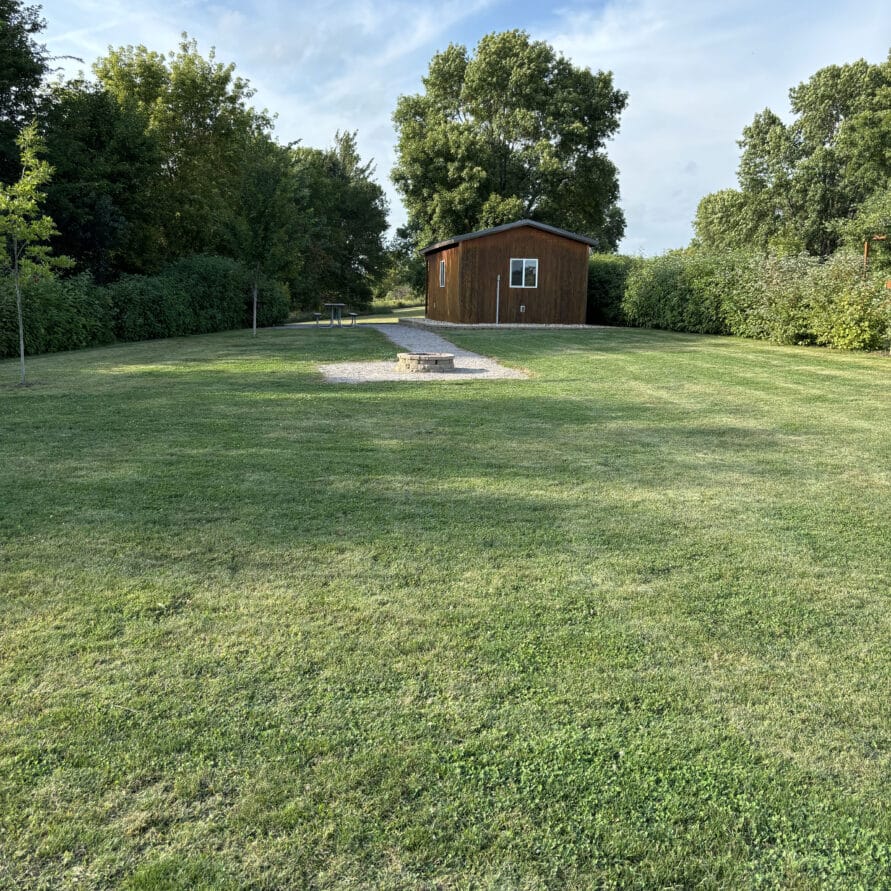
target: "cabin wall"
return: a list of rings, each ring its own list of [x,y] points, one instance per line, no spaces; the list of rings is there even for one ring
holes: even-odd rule
[[[461,243],[452,247],[441,250],[427,256],[427,287],[426,316],[431,319],[442,321],[460,321],[460,283]],[[446,283],[444,289],[439,286],[439,271],[441,259],[446,261]]]
[[[468,323],[491,323],[495,321],[497,278],[501,274],[499,317],[501,323],[558,324],[584,324],[586,315],[588,250],[585,244],[526,226],[460,243],[457,247],[463,248],[460,261],[461,290],[458,308],[460,315],[450,320]],[[538,288],[510,288],[510,262],[511,258],[536,258],[539,262]]]

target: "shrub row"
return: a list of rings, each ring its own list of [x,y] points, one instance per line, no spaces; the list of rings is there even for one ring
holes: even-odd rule
[[[129,275],[108,286],[99,287],[85,274],[64,278],[46,278],[23,282],[23,313],[26,353],[33,354],[73,349],[119,341],[132,341],[236,329],[251,324],[251,280],[247,270],[231,259],[212,256],[194,256],[177,262],[154,276]],[[9,276],[0,278],[0,358],[18,355],[18,331],[13,283]],[[284,321],[289,309],[289,297],[286,285],[268,279],[262,281],[259,291],[258,325],[265,326]]]
[[[861,257],[841,252],[825,260],[809,256],[768,257],[737,253],[709,253],[687,249],[648,259],[613,256],[593,256],[589,268],[588,321],[700,333],[737,335],[788,344],[818,344],[851,351],[891,347],[891,291],[885,288],[883,274],[863,275]]]
[[[49,278],[23,282],[23,316],[26,353],[31,354],[81,348],[111,342],[115,339],[112,308],[108,291],[94,285],[89,275],[83,274],[65,279]],[[19,352],[18,331],[14,286],[11,276],[2,276],[0,280],[0,358],[17,356]]]
[[[626,321],[622,307],[628,274],[640,258],[615,254],[595,254],[589,257],[586,324],[625,325]]]
[[[885,276],[880,274],[863,275],[862,258],[855,254],[839,253],[824,261],[809,256],[760,258],[742,258],[725,274],[723,304],[730,333],[788,344],[817,344],[845,350],[865,350],[889,348],[891,335],[891,291],[885,288]]]
[[[626,323],[637,326],[698,333],[723,334],[731,333],[724,313],[723,298],[726,293],[725,280],[733,277],[727,271],[728,257],[678,252],[672,252],[659,257],[643,260],[635,264],[628,277],[622,308]]]

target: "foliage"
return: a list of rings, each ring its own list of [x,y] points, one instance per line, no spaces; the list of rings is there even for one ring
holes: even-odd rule
[[[58,217],[59,231],[52,232],[54,248],[68,251],[100,284],[110,284],[116,337],[126,339],[225,329],[245,324],[241,288],[246,282],[256,303],[258,325],[283,320],[291,291],[298,305],[315,306],[324,299],[338,299],[360,308],[370,303],[372,282],[381,274],[387,207],[382,188],[373,180],[373,164],[360,161],[355,133],[337,133],[334,146],[326,151],[278,145],[271,137],[269,116],[250,107],[253,90],[229,65],[218,63],[212,50],[206,58],[185,34],[178,50],[166,55],[132,46],[112,50],[94,65],[98,85],[74,81],[50,87],[41,108],[40,122],[57,175],[48,186],[47,208]],[[207,272],[220,287],[216,294],[184,272],[188,286],[180,282],[177,261],[190,259],[191,268],[218,264]],[[239,273],[217,272],[222,256],[229,256]],[[35,334],[28,343],[44,344],[46,339]],[[81,345],[82,337],[71,335],[70,345]]]
[[[202,57],[195,41],[184,35],[177,51],[162,55],[139,45],[113,49],[93,65],[98,84],[73,81],[50,86],[40,107],[40,124],[56,174],[47,188],[47,212],[58,224],[52,243],[54,250],[67,252],[100,283],[114,283],[122,273],[140,275],[125,282],[119,292],[128,294],[120,321],[125,329],[146,334],[232,325],[232,305],[225,296],[200,323],[168,276],[156,282],[155,275],[176,260],[210,254],[230,257],[251,271],[259,319],[279,319],[283,297],[292,291],[297,305],[315,306],[324,299],[338,299],[361,308],[371,300],[371,283],[380,276],[384,262],[382,237],[387,226],[385,193],[373,179],[373,164],[360,161],[355,132],[337,133],[334,146],[326,151],[279,146],[270,135],[271,117],[250,107],[255,92],[231,65],[218,62],[213,51]],[[0,11],[18,17],[21,34],[3,31],[0,41],[40,30],[35,8],[21,8],[12,0],[0,0]],[[0,124],[3,119],[3,77],[13,74],[0,64]],[[43,66],[43,48],[31,47]],[[24,82],[11,91],[25,97]],[[210,321],[218,311],[226,320]],[[161,314],[152,319],[152,306]]]
[[[158,210],[162,155],[156,138],[148,132],[147,112],[137,108],[134,100],[125,97],[120,102],[108,90],[81,80],[53,86],[43,105],[42,126],[46,136],[47,158],[56,171],[47,189],[47,210],[60,230],[53,240],[53,248],[74,258],[82,269],[89,270],[100,283],[114,278],[121,272],[153,271],[163,265],[164,235]]]
[[[252,328],[256,336],[259,290],[261,278],[268,275],[287,277],[295,268],[295,253],[306,246],[295,209],[296,178],[293,173],[291,155],[287,148],[280,146],[264,134],[258,134],[246,141],[240,166],[241,175],[236,216],[233,228],[231,252],[250,270],[252,281]]]
[[[618,206],[618,173],[605,154],[605,141],[617,131],[627,95],[613,86],[612,74],[577,68],[545,42],[531,40],[526,32],[515,30],[483,36],[471,57],[465,46],[453,44],[432,58],[422,94],[400,97],[393,117],[398,136],[398,160],[391,177],[403,197],[409,218],[408,228],[416,247],[457,234],[529,217],[595,237],[604,251],[614,250],[624,231],[624,218]]]
[[[271,276],[261,275],[258,282],[257,292],[258,298],[258,308],[256,320],[257,325],[261,327],[267,327],[281,324],[287,320],[292,303],[290,291],[287,283]],[[251,293],[253,295],[253,278],[250,279]],[[245,324],[247,327],[248,317],[245,317]]]
[[[845,245],[855,252],[863,252],[865,243],[869,242],[869,262],[871,267],[891,278],[891,183],[886,189],[877,191],[861,204],[853,218],[840,223],[839,232]]]
[[[24,316],[22,286],[23,279],[48,274],[52,268],[70,266],[70,259],[62,256],[54,257],[47,242],[56,232],[53,220],[43,212],[42,206],[45,196],[42,189],[52,176],[52,167],[41,157],[43,146],[35,125],[31,124],[24,129],[17,140],[22,168],[20,179],[7,186],[0,182],[0,267],[10,270],[15,294],[19,341],[20,369],[20,384],[26,384]]]
[[[629,271],[622,310],[630,325],[700,333],[720,334],[729,333],[723,314],[719,278],[721,266],[715,257],[679,251],[637,262]]]
[[[628,275],[638,258],[625,255],[609,254],[594,254],[589,258],[588,269],[587,306],[586,323],[591,324],[620,325],[626,324],[622,305]]]
[[[708,195],[699,203],[695,223],[697,243],[708,249],[740,249],[792,255],[803,252],[826,257],[840,246],[840,229],[871,196],[888,190],[891,179],[891,54],[885,62],[874,66],[862,60],[843,66],[832,65],[819,70],[807,81],[789,91],[794,119],[788,125],[770,109],[763,110],[743,132],[737,188]]]
[[[727,333],[785,344],[818,344],[840,349],[868,350],[888,347],[891,336],[891,293],[884,286],[884,276],[877,274],[864,275],[859,255],[840,252],[824,261],[806,254],[794,256],[760,256],[744,253],[692,251],[688,250],[640,261],[629,275],[623,308],[629,323],[640,326],[704,333]]]
[[[294,174],[298,185],[297,207],[305,226],[301,242],[306,249],[298,272],[291,277],[289,282],[296,307],[305,309],[314,308],[327,299],[335,298],[357,308],[365,308],[372,299],[371,283],[384,264],[383,235],[387,226],[387,204],[382,188],[373,180],[374,162],[362,163],[357,149],[356,134],[337,132],[333,147],[326,150],[298,147],[292,150]]]
[[[133,107],[146,117],[148,133],[157,144],[162,155],[161,180],[155,198],[163,223],[165,253],[169,259],[205,252],[225,251],[236,212],[231,197],[239,192],[241,177],[240,163],[245,142],[267,132],[271,125],[268,115],[250,108],[249,101],[255,93],[247,81],[235,75],[233,64],[217,63],[213,49],[205,59],[197,50],[197,43],[184,35],[178,50],[164,56],[143,46],[118,48],[96,62],[93,69],[102,87],[113,95],[123,107]]]
[[[18,178],[20,173],[20,158],[16,141],[21,131],[34,117],[39,87],[48,67],[46,48],[36,42],[35,37],[46,25],[41,18],[39,5],[26,5],[20,0],[0,0],[0,182],[9,183]]]
[[[52,168],[41,156],[45,147],[33,123],[23,130],[17,141],[22,160],[22,171],[18,180],[8,185],[0,183],[0,264],[11,270],[21,270],[26,274],[33,273],[38,269],[58,265],[67,265],[63,258],[53,258],[49,247],[46,243],[55,232],[54,221],[41,210],[45,195],[43,191],[53,172]]]
[[[75,276],[61,277],[47,276],[29,277],[22,284],[25,352],[29,355],[77,349],[113,342],[114,338],[113,320],[108,290],[96,286],[88,274],[82,273]],[[14,283],[11,276],[1,276],[0,281],[0,358],[15,356],[19,347],[16,333],[16,316]]]
[[[815,290],[810,307],[810,325],[816,343],[839,349],[852,350],[891,349],[891,294],[877,277],[854,277],[853,273],[860,266],[858,257],[837,256],[825,267],[823,287]]]
[[[424,258],[418,254],[404,232],[399,230],[386,246],[383,267],[374,284],[374,303],[394,303],[398,305],[404,305],[424,299],[426,287],[426,264]]]
[[[876,349],[889,346],[891,331],[891,297],[878,276],[863,276],[861,257],[841,252],[822,262],[805,254],[794,257],[771,257],[747,261],[747,267],[738,266],[739,275],[728,290],[728,323],[732,333],[766,339],[779,343],[814,343],[841,349]]]
[[[175,262],[157,276],[126,275],[110,286],[109,291],[115,322],[115,335],[118,340],[128,341],[188,335],[234,329],[248,326],[251,318],[250,308],[254,274],[230,258],[198,255]],[[276,324],[286,319],[288,308],[287,293],[283,286],[265,278],[259,280],[260,300],[264,308],[258,320],[261,325]]]
[[[83,348],[117,341],[128,341],[207,333],[246,327],[250,324],[254,273],[229,258],[198,255],[175,262],[154,276],[128,274],[107,286],[97,286],[87,274],[64,278],[32,277],[23,284],[26,353],[33,354]],[[289,295],[286,285],[262,274],[258,284],[259,307],[258,324],[265,327],[285,321],[289,308]],[[0,358],[14,355],[17,349],[14,289],[11,276],[0,278]]]

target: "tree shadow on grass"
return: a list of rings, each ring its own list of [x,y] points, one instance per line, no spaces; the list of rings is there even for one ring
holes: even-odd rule
[[[607,849],[633,885],[651,849],[685,854],[666,882],[695,885],[724,852],[744,850],[747,864],[782,883],[788,863],[880,868],[856,847],[879,822],[865,793],[835,801],[844,783],[825,772],[799,772],[775,738],[817,702],[829,712],[838,700],[814,690],[847,652],[857,655],[845,694],[872,692],[868,649],[883,633],[873,608],[883,600],[859,578],[846,580],[846,603],[831,602],[840,575],[829,544],[847,539],[847,560],[883,570],[884,507],[858,452],[876,448],[882,434],[865,432],[836,456],[840,427],[810,416],[789,430],[790,409],[751,409],[736,416],[710,401],[622,387],[555,393],[546,382],[471,384],[450,388],[379,385],[365,389],[325,386],[307,367],[301,344],[281,352],[282,377],[251,369],[239,344],[236,368],[204,367],[201,355],[160,373],[135,370],[85,393],[68,384],[5,417],[0,518],[9,658],[5,664],[15,714],[14,815],[60,822],[60,793],[94,838],[75,855],[86,862],[103,837],[126,838],[114,816],[89,817],[98,792],[124,780],[180,776],[191,762],[202,784],[178,793],[190,808],[172,825],[180,833],[202,806],[225,821],[235,849],[259,827],[328,863],[333,821],[353,826],[357,862],[392,853],[427,877],[499,856],[529,877],[554,866],[556,846],[568,869],[584,869]],[[848,759],[862,766],[857,733],[884,740],[875,711],[834,717]],[[807,659],[782,661],[794,647],[823,646],[831,668],[798,677]],[[777,730],[764,732],[746,710],[766,705],[779,714]],[[866,474],[856,485],[825,474],[829,459]],[[151,843],[165,845],[174,831],[158,824]],[[223,781],[205,806],[200,787]],[[797,700],[778,686],[781,679],[803,692]],[[714,835],[698,836],[698,825],[719,826]],[[128,793],[119,812],[140,807]]]

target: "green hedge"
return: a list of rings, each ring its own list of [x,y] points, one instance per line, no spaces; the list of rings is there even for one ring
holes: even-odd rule
[[[637,263],[629,274],[622,307],[629,324],[645,327],[700,333],[725,334],[729,332],[722,304],[722,281],[726,271],[724,263],[718,257],[677,251]]]
[[[627,324],[622,305],[629,273],[639,258],[624,255],[610,254],[595,254],[589,257],[586,324],[622,325]]]
[[[107,290],[94,285],[89,275],[82,274],[64,279],[50,277],[24,281],[22,287],[23,296],[22,303],[26,353],[33,354],[82,348],[111,342],[115,339],[110,299]],[[14,286],[11,276],[0,277],[0,358],[17,356],[19,352],[18,331]]]
[[[232,259],[212,256],[195,256],[178,261],[155,276],[129,275],[123,277],[109,287],[115,320],[115,334],[118,340],[129,341],[196,334],[239,328],[247,324],[247,305],[250,293],[250,280],[245,270]]]
[[[715,254],[687,250],[640,261],[629,272],[622,308],[627,324],[695,333],[731,334],[789,344],[818,344],[840,349],[869,349],[888,348],[891,335],[891,294],[880,275],[863,276],[861,259],[854,254],[839,253],[825,260],[809,256],[769,257],[730,253]]]
[[[99,287],[85,274],[67,278],[49,278],[25,282],[23,288],[23,310],[26,352],[32,354],[74,349],[117,341],[130,341],[213,332],[248,327],[251,321],[251,276],[242,266],[226,257],[196,256],[181,260],[154,276],[129,275],[106,287]],[[7,276],[0,279],[0,358],[18,355],[18,332],[12,279]],[[285,321],[289,310],[289,294],[285,285],[270,279],[262,279],[259,292],[258,325],[267,326]]]
[[[818,344],[840,349],[857,350],[887,348],[891,334],[891,292],[884,288],[884,277],[879,275],[863,276],[862,259],[855,254],[839,253],[824,261],[810,256],[751,258],[738,262],[733,279],[728,283],[725,305],[731,333],[789,344]]]

